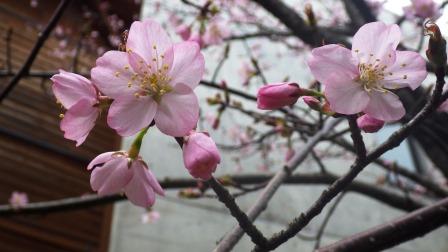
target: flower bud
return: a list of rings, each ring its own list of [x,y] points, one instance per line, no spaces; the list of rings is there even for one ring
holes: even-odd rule
[[[300,88],[298,84],[294,83],[278,83],[274,84],[269,84],[259,89],[257,96],[257,104],[259,109],[269,110],[273,109],[277,109],[285,106],[289,106],[295,104],[302,93]]]
[[[447,59],[446,48],[446,41],[443,37],[438,26],[434,22],[430,21],[425,23],[425,32],[429,35],[429,39],[428,48],[426,51],[426,55],[431,64],[432,64],[436,67],[445,67]]]
[[[366,114],[365,114],[357,119],[357,124],[360,129],[367,133],[373,133],[379,131],[384,125],[384,121],[374,118]]]
[[[176,33],[184,40],[188,40],[190,38],[191,34],[191,29],[188,25],[182,24],[177,27],[176,28]]]
[[[217,166],[221,159],[219,152],[215,143],[212,139],[207,133],[201,132],[196,132],[192,131],[187,137],[184,143],[183,148],[183,152],[184,164],[187,169],[191,175],[195,178],[206,180],[210,179]]]
[[[319,111],[321,110],[321,106],[320,101],[316,98],[312,96],[306,96],[302,97],[303,100],[311,109]]]

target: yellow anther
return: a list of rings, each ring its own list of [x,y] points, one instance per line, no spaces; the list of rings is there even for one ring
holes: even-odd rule
[[[59,114],[59,118],[62,119],[64,118],[64,114],[60,113],[62,114]]]

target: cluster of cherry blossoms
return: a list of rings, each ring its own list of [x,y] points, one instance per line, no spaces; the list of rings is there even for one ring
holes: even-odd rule
[[[207,133],[195,132],[199,114],[199,103],[194,91],[204,74],[205,62],[199,46],[196,42],[188,41],[173,44],[167,34],[159,24],[151,20],[135,21],[130,28],[125,51],[109,51],[96,60],[96,65],[91,71],[91,80],[77,74],[61,71],[52,77],[54,94],[63,107],[67,110],[60,124],[65,138],[76,141],[78,147],[84,142],[102,111],[107,111],[107,124],[122,136],[131,136],[139,132],[129,151],[116,151],[104,153],[93,159],[86,169],[92,170],[90,182],[93,190],[97,191],[100,196],[124,192],[132,203],[145,207],[151,206],[155,200],[155,193],[163,196],[164,192],[157,180],[139,154],[142,140],[150,126],[155,125],[160,131],[169,136],[184,138],[183,153],[185,166],[193,177],[206,180],[210,179],[220,160],[220,155],[214,142]]]
[[[358,124],[365,132],[374,132],[378,130],[387,122],[399,120],[405,115],[405,110],[399,98],[391,90],[408,87],[413,90],[418,88],[427,75],[426,62],[420,54],[412,51],[400,51],[396,50],[400,41],[401,33],[397,25],[387,25],[382,22],[374,22],[363,25],[354,36],[352,42],[352,51],[340,45],[331,44],[313,49],[308,60],[308,65],[313,75],[324,87],[324,105],[315,97],[320,95],[301,88],[297,84],[287,83],[266,85],[258,91],[258,107],[262,109],[276,109],[283,106],[295,104],[300,96],[305,96],[304,101],[312,108],[328,114],[338,113],[346,115],[359,114]]]

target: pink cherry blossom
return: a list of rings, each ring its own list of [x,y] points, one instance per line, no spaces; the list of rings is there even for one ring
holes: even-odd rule
[[[357,118],[357,124],[360,129],[367,133],[373,133],[379,131],[384,125],[384,121],[380,120],[377,119],[366,114]]]
[[[228,26],[228,24],[221,20],[212,20],[208,25],[203,37],[204,43],[208,45],[216,45],[222,43],[224,39],[230,36],[231,32]]]
[[[9,199],[9,203],[13,209],[14,208],[17,209],[25,206],[29,202],[27,194],[23,192],[13,191]]]
[[[405,110],[397,95],[389,90],[405,87],[416,89],[427,76],[426,63],[419,53],[408,51],[395,51],[400,41],[401,32],[397,25],[387,25],[382,22],[373,22],[362,26],[354,36],[351,51],[339,45],[333,44],[323,46],[312,50],[311,56],[308,61],[308,65],[315,78],[325,86],[325,95],[333,111],[343,114],[352,114],[363,112],[375,118],[385,121],[394,121],[399,119],[405,114]]]
[[[154,120],[156,125],[163,133],[173,136],[184,136],[196,126],[199,114],[198,100],[193,90],[198,84],[204,73],[204,59],[197,44],[193,42],[184,42],[173,44],[167,34],[159,24],[151,20],[135,21],[131,26],[126,44],[127,52],[115,51],[109,51],[97,60],[95,68],[91,71],[92,79],[101,92],[114,99],[109,110],[108,119],[109,126],[114,129],[122,136],[130,136],[147,126]]]
[[[196,132],[192,131],[186,138],[185,142],[183,146],[183,154],[184,162],[185,166],[191,175],[196,178],[206,180],[210,179],[217,166],[220,162],[221,158],[218,150],[215,143],[212,139],[207,133],[201,132]]]
[[[98,101],[98,93],[90,80],[80,75],[60,70],[59,74],[54,75],[51,79],[53,82],[53,92],[57,99],[67,111],[62,120],[60,126],[61,130],[64,131],[64,137],[68,139],[76,141],[76,146],[81,145],[85,140],[92,129],[99,114]]]
[[[149,207],[153,205],[155,201],[155,194],[164,195],[164,192],[157,180],[144,161],[139,156],[135,159],[131,159],[126,152],[122,151],[116,152],[108,152],[101,154],[91,161],[86,169],[93,170],[91,174],[90,183],[93,190],[98,192],[99,195],[108,195],[123,192],[132,203],[138,206],[145,207]]]
[[[439,8],[438,4],[437,4],[432,0],[411,0],[411,5],[407,6],[403,8],[406,17],[410,19],[417,18],[425,19],[428,18],[435,20],[439,18],[442,14],[440,9]]]
[[[259,109],[269,110],[273,109],[277,109],[285,106],[289,106],[295,104],[302,93],[300,88],[298,84],[294,83],[290,83],[284,82],[286,83],[279,83],[269,84],[264,86],[258,90],[257,99],[257,105]]]

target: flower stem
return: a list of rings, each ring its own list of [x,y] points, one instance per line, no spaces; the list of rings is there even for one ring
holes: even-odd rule
[[[142,142],[143,139],[147,132],[149,128],[150,127],[147,127],[142,130],[141,130],[137,136],[134,140],[128,152],[129,154],[129,158],[134,159],[135,159],[138,157]]]

